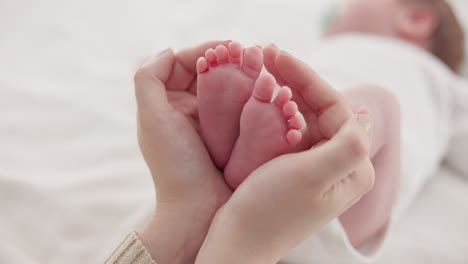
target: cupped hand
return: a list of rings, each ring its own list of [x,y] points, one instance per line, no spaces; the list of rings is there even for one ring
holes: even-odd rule
[[[183,50],[176,54],[169,49],[159,54],[140,67],[134,76],[138,113],[138,137],[141,150],[152,175],[156,190],[157,206],[154,217],[139,235],[140,238],[158,263],[193,263],[215,213],[230,197],[231,191],[224,182],[222,174],[214,165],[200,135],[197,110],[196,89],[196,61],[209,48],[213,48],[220,44],[228,45],[228,42],[209,42],[195,48]]]
[[[330,87],[316,86],[313,94],[306,89],[317,80],[308,68],[295,58],[275,51],[275,69],[266,65],[279,81],[292,75],[294,80],[284,83],[296,90],[296,96],[300,95],[298,102],[306,118],[312,139],[304,149],[308,149],[319,141],[323,143],[320,147],[300,153],[279,157],[255,171],[233,196],[224,181],[221,173],[214,165],[200,135],[196,98],[196,60],[209,48],[217,46],[221,42],[210,42],[196,48],[185,50],[175,54],[169,49],[142,66],[135,75],[135,84],[138,107],[138,133],[141,150],[153,176],[157,197],[157,207],[154,217],[138,235],[157,263],[193,263],[203,241],[205,242],[197,263],[208,263],[212,260],[228,263],[236,260],[236,256],[250,257],[248,253],[254,253],[250,260],[273,260],[297,244],[317,228],[340,213],[362,195],[371,184],[373,175],[366,160],[362,154],[367,142],[353,121],[343,127],[346,120],[351,120],[352,114],[339,97]],[[289,222],[293,220],[297,221],[291,230]],[[358,151],[341,151],[344,149],[354,149]],[[211,234],[205,239],[209,228]],[[259,247],[254,251],[254,243]],[[218,212],[212,225],[213,217]],[[222,257],[216,260],[217,255]]]
[[[307,149],[323,140],[327,140],[333,137],[344,123],[353,117],[353,112],[347,103],[343,95],[337,91],[325,81],[319,77],[317,73],[303,62],[295,58],[286,52],[279,50],[275,45],[271,45],[264,48],[264,63],[266,68],[275,78],[280,85],[286,85],[290,87],[293,92],[293,99],[298,105],[299,110],[306,120],[307,126],[307,130],[303,138],[304,140],[300,146],[301,150]]]
[[[197,263],[247,263],[264,264],[274,263],[325,224],[346,210],[371,188],[374,180],[374,171],[369,156],[372,134],[372,118],[364,112],[355,116],[340,94],[323,81],[304,63],[290,55],[276,49],[272,50],[265,49],[267,68],[281,84],[287,85],[293,90],[305,117],[308,128],[308,145],[304,146],[305,151],[281,156],[258,168],[240,186],[216,216],[197,259]]]

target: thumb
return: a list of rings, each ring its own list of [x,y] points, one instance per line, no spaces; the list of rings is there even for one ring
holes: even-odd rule
[[[175,55],[171,49],[167,49],[148,61],[138,69],[134,76],[135,93],[139,110],[143,107],[155,107],[159,109],[162,107],[167,107],[168,103],[165,84],[168,80],[172,72],[175,61]]]
[[[372,116],[370,115],[368,110],[367,109],[363,109],[363,110],[358,111],[357,117],[357,121],[359,126],[366,137],[365,138],[366,145],[370,154],[373,139],[374,135],[374,124]]]
[[[322,141],[319,145],[314,147],[310,150],[295,154],[296,159],[292,160],[294,170],[294,174],[297,178],[304,177],[304,182],[309,182],[315,186],[321,186],[320,190],[327,190],[348,176],[356,170],[357,165],[369,159],[369,151],[372,139],[373,121],[369,114],[363,113],[357,115],[345,123],[334,137],[327,141]],[[362,184],[360,179],[354,179],[355,182],[348,181],[348,184]],[[314,171],[315,177],[311,177],[310,171]]]

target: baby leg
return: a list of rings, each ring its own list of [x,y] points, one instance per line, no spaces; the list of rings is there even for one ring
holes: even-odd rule
[[[374,133],[373,142],[371,150],[371,158],[375,171],[375,182],[373,188],[352,207],[339,217],[352,245],[356,248],[362,246],[365,242],[384,228],[389,222],[394,204],[396,200],[399,189],[401,163],[400,158],[400,112],[399,104],[394,95],[379,87],[371,86],[363,86],[343,91],[344,94],[355,111],[364,106],[369,111],[374,120]]]

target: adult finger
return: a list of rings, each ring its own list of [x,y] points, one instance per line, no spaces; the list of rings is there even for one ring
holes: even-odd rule
[[[146,106],[165,107],[169,104],[168,103],[165,84],[170,78],[175,60],[175,55],[171,49],[167,49],[148,61],[138,69],[134,76],[135,91],[138,107]]]
[[[326,120],[326,122],[321,122],[320,129],[322,136],[329,139],[336,133],[346,120],[352,117],[352,111],[347,105],[344,97],[326,82],[319,77],[316,72],[300,60],[285,52],[279,50],[272,45],[264,49],[267,57],[265,62],[267,69],[278,75],[277,79],[281,80],[295,92],[299,94],[300,99],[306,103],[309,109],[303,110],[305,115],[307,115],[307,110],[312,110],[316,116],[313,116],[314,121]]]
[[[366,193],[370,191],[374,184],[375,180],[375,172],[374,167],[370,159],[368,159],[358,165],[355,171],[351,174],[344,180],[339,183],[343,186],[341,193],[338,194],[334,188],[330,188],[327,193],[328,197],[330,197],[336,200],[340,198],[335,196],[342,196],[348,197],[348,203],[343,205],[343,210],[340,214],[347,210],[353,205]]]
[[[276,45],[271,44],[263,49],[264,57],[264,64],[269,73],[273,75],[279,85],[283,86],[287,86],[288,84],[283,78],[280,74],[277,68],[276,63],[276,58],[280,52]],[[299,109],[301,113],[307,116],[313,109],[302,107],[307,104],[305,103],[302,97],[297,91],[293,89],[293,100],[298,103]]]
[[[332,139],[313,149],[296,154],[294,167],[295,167],[294,173],[300,177],[306,177],[305,182],[309,182],[314,185],[320,186],[320,190],[328,190],[345,179],[357,169],[358,165],[369,159],[369,153],[371,144],[373,127],[373,122],[371,118],[368,114],[361,114],[345,123],[335,136]],[[315,176],[311,179],[309,171],[313,171]]]
[[[286,82],[288,86],[290,86],[303,95],[304,99],[306,99],[308,104],[317,112],[322,112],[322,110],[330,105],[336,104],[342,98],[335,89],[334,89],[317,75],[318,74],[302,61],[283,51],[281,51],[277,54],[275,62],[277,67],[277,71]]]
[[[278,70],[276,66],[276,58],[280,51],[279,50],[274,44],[271,44],[263,49],[264,59],[264,64],[269,73],[273,75],[275,78],[278,84],[281,86],[287,85],[286,81],[284,80],[278,71]]]
[[[210,48],[214,48],[219,45],[223,45],[227,47],[230,41],[208,41],[198,46],[181,50],[176,55],[176,62],[174,66],[173,72],[170,78],[166,84],[167,89],[170,90],[184,91],[190,89],[192,84],[196,77],[196,62],[199,57],[203,56],[206,51]]]
[[[334,104],[341,99],[339,94],[323,80],[318,76],[316,72],[300,60],[285,52],[280,50],[275,45],[270,45],[264,49],[264,62],[267,70],[285,85],[289,86],[303,95],[307,102],[315,111],[320,112],[320,110]]]
[[[375,180],[375,173],[373,165],[371,161],[368,159],[363,162],[359,164],[354,172],[349,175],[345,178],[331,186],[325,193],[324,191],[323,197],[328,200],[338,208],[340,208],[339,215],[343,213],[360,200],[361,197],[371,190]]]

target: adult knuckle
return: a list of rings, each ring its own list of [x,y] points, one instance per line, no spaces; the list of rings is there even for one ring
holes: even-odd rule
[[[365,141],[363,137],[359,131],[354,131],[353,129],[347,136],[345,140],[346,140],[346,147],[353,157],[359,160],[366,158],[367,154],[367,147]]]
[[[373,165],[370,160],[367,160],[365,163],[364,168],[362,172],[362,176],[361,174],[359,178],[362,187],[365,192],[369,191],[373,186],[375,181],[375,171]]]
[[[134,83],[137,84],[141,82],[143,80],[147,78],[147,70],[144,65],[135,72],[134,77]]]
[[[164,86],[164,83],[154,75],[151,71],[150,66],[146,65],[144,65],[137,70],[134,75],[134,83],[135,93],[137,97],[143,94],[150,89],[155,85]]]

